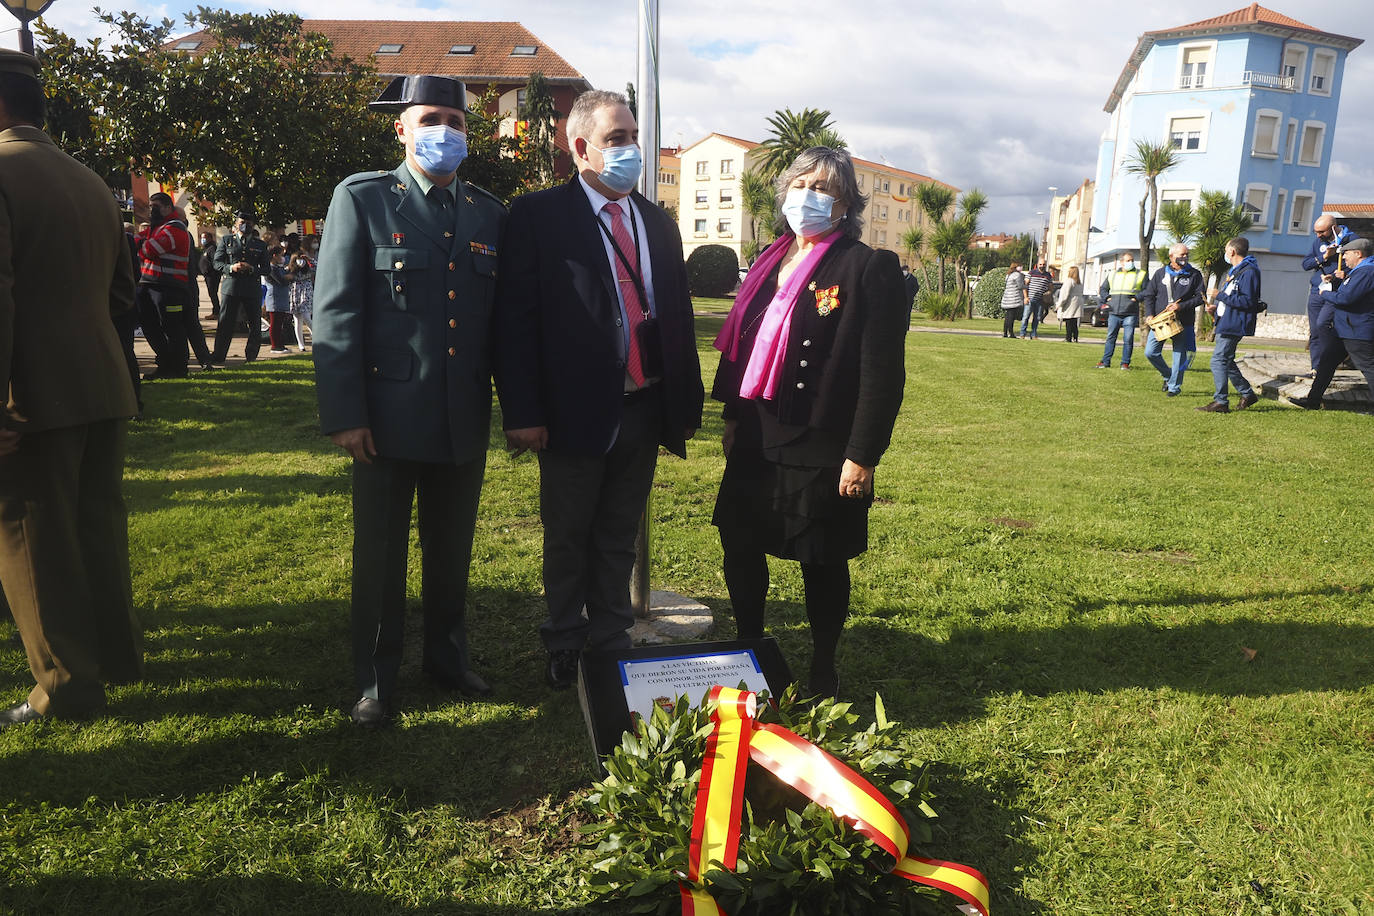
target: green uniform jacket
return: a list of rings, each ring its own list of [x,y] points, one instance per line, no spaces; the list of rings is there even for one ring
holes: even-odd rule
[[[138,410],[129,373],[111,316],[132,309],[134,292],[133,264],[116,202],[101,178],[60,150],[37,127],[17,126],[0,132],[0,381],[8,391],[5,425],[33,432],[131,416]]]
[[[250,238],[244,241],[236,234],[232,233],[223,237],[217,246],[213,258],[215,266],[221,277],[219,294],[223,297],[228,296],[251,298],[260,300],[262,296],[261,277],[267,273],[269,263],[266,243],[258,238]],[[231,272],[232,266],[242,260],[255,268],[250,272],[235,274]]]
[[[424,199],[404,164],[393,171],[352,175],[336,188],[327,215],[314,288],[313,352],[322,430],[325,434],[369,426],[379,455],[426,462],[467,462],[484,454],[488,447],[491,404],[489,325],[496,277],[497,251],[506,211],[497,199],[481,189],[455,180],[453,225],[443,226],[427,218]]]

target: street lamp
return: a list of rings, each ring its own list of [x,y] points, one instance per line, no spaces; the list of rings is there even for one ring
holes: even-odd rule
[[[54,0],[0,0],[8,11],[20,21],[20,50],[32,56],[35,52],[33,37],[28,26],[29,22],[41,15],[51,4]]]
[[[1043,247],[1044,249],[1043,258],[1046,262],[1048,267],[1050,260],[1050,253],[1051,249],[1048,242],[1050,227],[1054,217],[1054,198],[1058,189],[1054,185],[1048,188],[1050,195],[1050,201],[1048,206],[1044,232],[1045,232]]]

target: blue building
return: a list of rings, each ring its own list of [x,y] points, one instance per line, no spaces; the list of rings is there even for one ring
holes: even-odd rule
[[[1104,108],[1111,115],[1099,152],[1092,224],[1104,231],[1091,237],[1088,279],[1091,290],[1121,251],[1139,249],[1139,203],[1147,192],[1143,178],[1125,172],[1137,140],[1170,141],[1178,153],[1178,165],[1159,177],[1160,206],[1169,201],[1197,201],[1202,190],[1225,190],[1251,214],[1250,246],[1263,271],[1264,297],[1270,305],[1269,332],[1306,336],[1305,311],[1307,280],[1300,263],[1312,241],[1311,225],[1322,209],[1346,58],[1363,40],[1326,32],[1253,3],[1246,8],[1195,23],[1141,34]],[[1157,227],[1153,247],[1168,242],[1165,232]]]

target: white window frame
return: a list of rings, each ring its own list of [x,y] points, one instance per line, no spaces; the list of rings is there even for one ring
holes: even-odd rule
[[[709,192],[704,189],[698,189],[695,194],[695,200],[694,209],[708,209],[710,205],[709,200]]]
[[[1303,121],[1298,141],[1297,164],[1301,166],[1314,167],[1320,167],[1324,150],[1325,135],[1327,127],[1325,122],[1314,120]],[[1319,137],[1316,147],[1316,155],[1315,160],[1308,160],[1303,158],[1304,139],[1309,127],[1317,127],[1320,131]]]
[[[733,220],[730,218],[719,218],[717,221],[717,236],[724,238],[733,238]]]
[[[1187,196],[1182,198],[1171,196],[1170,200],[1186,199],[1190,203],[1190,207],[1195,210],[1199,202],[1202,189],[1201,183],[1172,183],[1159,185],[1159,206],[1161,210],[1166,201],[1165,195],[1183,194]]]
[[[1290,118],[1287,121],[1284,143],[1285,143],[1284,164],[1292,164],[1296,155],[1297,141],[1299,134],[1299,123],[1297,119]]]
[[[1295,91],[1300,91],[1306,84],[1307,63],[1309,54],[1309,46],[1297,44],[1290,44],[1285,47],[1280,67],[1280,76],[1287,76],[1284,71],[1286,59],[1291,52],[1300,52],[1301,56],[1293,74]]]
[[[1165,116],[1163,130],[1165,138],[1172,144],[1172,125],[1175,120],[1183,119],[1202,118],[1203,126],[1199,140],[1199,147],[1194,150],[1184,148],[1176,148],[1176,152],[1185,155],[1195,155],[1202,154],[1207,151],[1210,129],[1211,112],[1207,110],[1181,110],[1168,112]]]
[[[708,233],[708,219],[696,219],[694,222],[694,237],[703,238],[707,237]]]
[[[698,160],[695,164],[695,174],[698,180],[709,179],[709,160]]]
[[[1179,44],[1174,83],[1172,89],[1204,89],[1211,88],[1217,57],[1217,40],[1210,40]],[[1209,58],[1207,64],[1207,70],[1202,80],[1196,84],[1184,85],[1184,72],[1186,51],[1205,47],[1209,52]]]
[[[720,189],[718,200],[718,207],[722,209],[731,209],[734,207],[733,194],[733,187],[724,187]]]
[[[734,173],[733,166],[734,158],[729,158],[720,160],[720,175],[724,178],[733,177]]]
[[[1283,113],[1274,109],[1257,109],[1252,132],[1251,156],[1256,157],[1277,159],[1279,155],[1279,146],[1285,121]],[[1263,118],[1268,118],[1273,121],[1272,141],[1268,148],[1261,149],[1259,145],[1259,126]]]
[[[1313,222],[1315,218],[1315,191],[1295,191],[1292,196],[1287,227],[1287,234],[1301,235],[1305,236],[1311,234]],[[1302,223],[1295,227],[1294,222],[1299,200],[1304,200],[1308,201],[1306,220]]]
[[[1271,226],[1271,231],[1276,234],[1281,233],[1283,228],[1283,222],[1285,214],[1285,207],[1287,200],[1287,190],[1279,188],[1274,196],[1274,217]]]
[[[1314,48],[1312,55],[1312,66],[1307,82],[1307,89],[1310,94],[1325,97],[1331,97],[1333,93],[1338,55],[1336,51],[1324,48]],[[1312,84],[1317,76],[1317,59],[1325,59],[1330,61],[1330,68],[1325,78],[1326,84],[1323,88],[1317,89]]]
[[[1264,231],[1268,225],[1269,209],[1273,199],[1273,189],[1271,185],[1266,183],[1247,183],[1244,188],[1242,203],[1249,203],[1249,198],[1252,191],[1262,191],[1264,195],[1263,204],[1258,214],[1252,214],[1252,224],[1246,231]]]

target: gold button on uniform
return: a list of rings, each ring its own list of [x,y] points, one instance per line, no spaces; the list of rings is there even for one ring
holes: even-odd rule
[[[452,300],[456,299],[456,293],[453,289],[448,292],[448,299]]]
[[[403,286],[399,284],[398,283],[395,287],[395,291],[399,293],[403,291]]]
[[[399,261],[394,262],[394,268],[400,270],[398,269],[403,269],[404,265],[404,261]]]
[[[449,262],[448,267],[448,271],[453,271],[457,268],[455,262]]]
[[[456,319],[450,318],[447,325],[451,328],[456,328],[457,323]]]
[[[456,348],[452,347],[448,347],[448,355],[452,357],[456,355]]]

